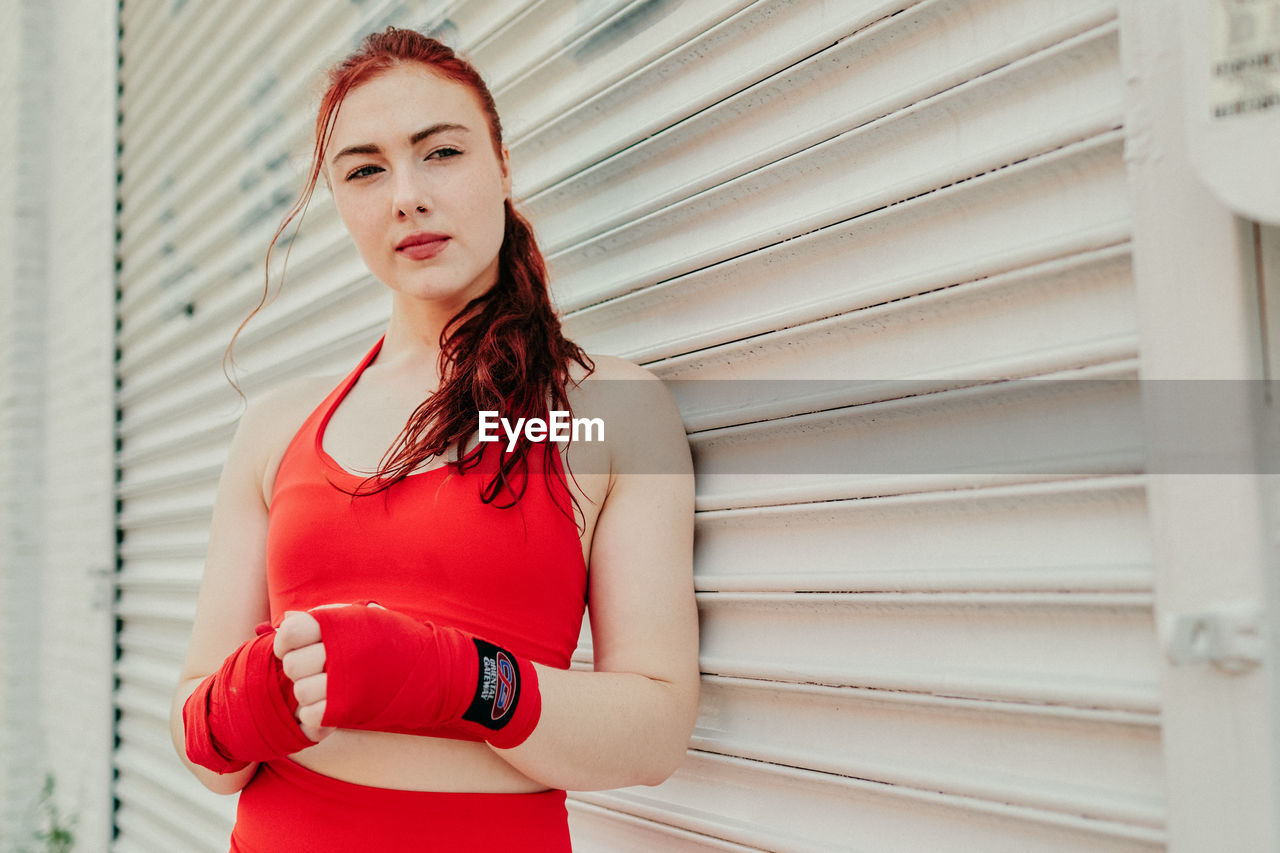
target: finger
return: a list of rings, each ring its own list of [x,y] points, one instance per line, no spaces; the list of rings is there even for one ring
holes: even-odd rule
[[[321,728],[321,722],[323,718],[326,704],[324,700],[304,707],[300,707],[298,711],[298,718],[301,725],[308,726],[315,728]]]
[[[295,680],[293,688],[294,694],[300,708],[326,700],[327,693],[327,675],[321,673],[303,678],[299,680]]]
[[[289,652],[298,648],[320,642],[320,632],[319,623],[308,613],[300,611],[288,611],[276,631],[273,647],[276,656],[282,659]]]
[[[324,739],[335,731],[335,727],[318,727],[299,723],[299,727],[306,737],[317,743]]]
[[[296,682],[302,679],[324,672],[326,657],[325,646],[321,643],[318,642],[290,651],[281,658],[284,674]]]

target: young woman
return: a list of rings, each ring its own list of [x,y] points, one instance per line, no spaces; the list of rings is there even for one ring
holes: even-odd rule
[[[413,31],[387,29],[331,70],[319,116],[310,178],[288,224],[323,177],[366,266],[391,292],[393,310],[384,336],[346,378],[301,381],[251,402],[237,430],[217,494],[207,563],[172,719],[174,743],[196,777],[217,793],[241,792],[232,851],[570,850],[563,791],[660,783],[681,762],[698,705],[697,630],[691,575],[693,492],[688,447],[678,413],[657,379],[623,360],[587,355],[563,337],[548,298],[544,265],[528,225],[511,207],[511,171],[492,97],[473,68],[448,48]],[[522,418],[554,423],[559,411],[597,424],[588,441],[552,442],[538,429],[509,429]],[[589,606],[595,671],[569,671],[585,604]],[[508,427],[482,431],[482,410]]]

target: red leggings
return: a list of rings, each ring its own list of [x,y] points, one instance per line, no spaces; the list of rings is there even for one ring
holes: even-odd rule
[[[420,851],[464,851],[468,853],[535,851],[539,853],[567,853],[571,850],[564,790],[527,794],[427,792],[377,788],[336,780],[284,759],[262,764],[249,785],[241,791],[230,853],[340,853]]]

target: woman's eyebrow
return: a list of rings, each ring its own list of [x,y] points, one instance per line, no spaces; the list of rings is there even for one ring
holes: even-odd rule
[[[431,136],[442,132],[454,130],[468,131],[467,127],[456,123],[440,122],[422,129],[410,135],[409,144],[414,145]],[[381,150],[379,146],[371,143],[348,146],[341,150],[331,159],[331,163],[335,163],[344,156],[355,155],[380,154]]]

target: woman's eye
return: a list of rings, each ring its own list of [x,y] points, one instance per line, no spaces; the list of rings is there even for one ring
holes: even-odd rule
[[[358,168],[347,175],[346,181],[349,181],[369,176],[381,170],[378,166],[367,165]]]
[[[461,150],[450,147],[444,147],[433,151],[427,155],[426,159],[442,159],[462,154]]]

